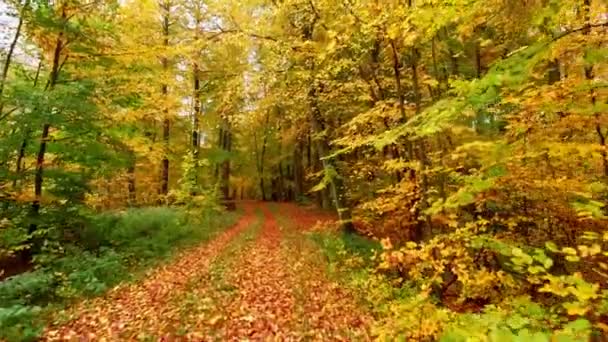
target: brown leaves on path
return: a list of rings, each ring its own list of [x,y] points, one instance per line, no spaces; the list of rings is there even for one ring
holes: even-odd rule
[[[275,219],[267,207],[263,207],[264,215],[264,226],[255,243],[248,249],[241,252],[237,261],[227,277],[231,285],[237,288],[236,298],[232,298],[225,306],[226,317],[218,329],[222,340],[237,340],[248,339],[270,341],[297,340],[297,333],[294,329],[295,313],[295,299],[292,292],[294,284],[288,273],[280,252],[281,244],[281,234]]]
[[[306,335],[315,340],[324,341],[333,340],[366,341],[371,340],[369,328],[372,322],[372,317],[359,306],[354,296],[339,284],[329,279],[325,271],[327,266],[326,261],[312,241],[303,237],[301,232],[311,229],[313,225],[336,220],[333,216],[317,210],[308,210],[289,204],[281,205],[281,212],[287,222],[288,230],[289,252],[286,256],[291,273],[295,276],[301,292],[304,316],[306,317]]]
[[[224,232],[207,244],[201,245],[184,253],[173,262],[156,269],[140,283],[126,284],[119,286],[111,291],[104,297],[82,302],[71,309],[65,314],[77,317],[67,324],[62,326],[48,328],[45,332],[43,339],[49,341],[96,341],[105,340],[109,341],[142,339],[142,332],[151,331],[158,337],[171,322],[173,308],[166,305],[171,298],[180,294],[195,272],[204,272],[222,249],[237,235],[253,223],[255,219],[253,212],[254,207],[248,204],[245,208],[245,214],[235,226]]]
[[[352,296],[337,284],[329,281],[325,275],[325,264],[319,263],[315,256],[316,249],[299,230],[332,218],[332,215],[306,210],[291,204],[275,204],[276,211],[282,217],[288,217],[290,222],[281,228],[268,207],[263,207],[265,222],[263,229],[257,240],[248,250],[244,250],[229,276],[231,284],[239,290],[237,296],[226,303],[225,318],[219,328],[221,340],[238,341],[248,340],[261,341],[370,341],[368,327],[372,318],[360,309]]]
[[[324,260],[319,257],[318,249],[299,231],[321,221],[331,220],[331,215],[320,214],[289,204],[271,204],[279,214],[279,223],[267,204],[246,204],[246,214],[237,225],[208,244],[189,251],[173,263],[156,270],[140,284],[125,285],[115,289],[104,298],[85,302],[69,311],[78,317],[65,326],[48,328],[45,336],[46,340],[124,341],[139,340],[165,341],[369,341],[370,316],[362,310],[348,292],[326,277]],[[254,223],[255,217],[252,213],[257,206],[264,214],[264,223],[257,237],[240,244],[249,235],[241,233]]]

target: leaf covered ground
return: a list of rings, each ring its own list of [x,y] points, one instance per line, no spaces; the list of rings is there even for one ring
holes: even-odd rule
[[[312,213],[294,205],[245,203],[243,216],[237,224],[211,241],[186,251],[170,263],[151,271],[141,282],[118,286],[102,298],[87,300],[57,315],[55,322],[46,329],[44,339],[49,341],[116,340],[172,341],[177,340],[203,341],[248,340],[369,340],[370,315],[357,302],[354,296],[327,277],[316,247],[304,235],[304,230],[316,222],[328,219],[325,215]]]

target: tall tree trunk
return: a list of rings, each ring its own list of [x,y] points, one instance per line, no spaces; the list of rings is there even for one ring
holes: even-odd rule
[[[310,132],[311,131],[307,131],[306,136],[306,150],[307,164],[306,164],[309,169],[312,167],[312,140]]]
[[[199,169],[200,149],[200,137],[199,133],[200,119],[201,108],[200,95],[200,89],[199,68],[197,63],[195,62],[193,66],[194,87],[193,92],[193,99],[194,105],[193,112],[191,142],[192,146],[193,164],[193,188],[191,191],[191,195],[195,196],[197,192],[199,177],[198,173]]]
[[[438,84],[436,88],[436,97],[439,98],[444,90],[447,91],[448,87],[447,80],[444,73],[439,68],[437,60],[437,49],[436,36],[432,38],[431,45],[432,56],[433,68],[434,73],[437,80]],[[442,87],[443,84],[443,89]]]
[[[421,93],[419,84],[418,69],[418,64],[419,52],[417,48],[413,48],[411,59],[412,80],[413,86],[414,100],[416,107],[416,113],[419,113],[421,109]]]
[[[163,109],[163,114],[162,137],[164,145],[163,158],[161,164],[161,185],[160,189],[161,201],[165,201],[169,191],[169,169],[170,165],[169,158],[170,128],[171,124],[169,117],[169,111],[166,106],[166,102],[168,97],[168,85],[164,82],[161,86],[161,93],[165,102]],[[163,22],[162,26],[163,32],[163,45],[165,49],[164,53],[167,54],[169,45],[170,13],[171,5],[170,1],[165,1],[162,7],[164,12],[163,17]],[[162,67],[165,74],[169,71],[169,65],[168,56],[164,55],[162,59]]]
[[[51,125],[49,122],[43,124],[39,147],[36,160],[36,166],[34,184],[34,199],[32,205],[32,222],[29,227],[29,233],[31,234],[37,230],[37,222],[39,215],[41,204],[43,185],[44,177],[43,179],[44,169],[45,157]],[[51,72],[45,90],[52,91],[57,83],[61,67],[60,61],[64,45],[64,32],[63,30],[67,21],[67,16],[64,6],[62,9],[62,22],[63,26],[57,37],[53,57]]]
[[[231,202],[230,186],[230,181],[231,165],[230,158],[226,158],[223,162],[222,167],[222,189],[223,199],[226,204],[228,209],[234,209],[233,205],[229,203]],[[223,149],[227,152],[231,152],[232,144],[232,136],[228,121],[226,119],[224,122],[224,127]]]
[[[338,214],[342,230],[349,232],[355,231],[353,226],[351,211],[347,204],[346,192],[342,177],[339,174],[333,158],[327,158],[330,154],[330,147],[326,136],[322,135],[326,128],[321,112],[318,106],[317,93],[317,86],[313,85],[310,89],[308,94],[308,98],[311,122],[313,130],[318,136],[316,139],[316,144],[325,172],[332,174],[330,185],[330,190],[336,210]]]
[[[595,119],[595,129],[597,136],[599,145],[601,146],[600,154],[602,159],[603,173],[603,178],[608,178],[608,155],[606,143],[607,135],[608,133],[604,132],[601,123],[600,113],[595,113],[594,117]],[[583,0],[584,22],[585,28],[583,32],[585,36],[591,36],[591,20],[590,16],[591,6],[591,0]],[[593,64],[585,65],[584,72],[585,78],[591,83],[595,78]],[[591,104],[594,108],[597,101],[597,95],[595,89],[591,88],[589,92]]]
[[[312,160],[313,164],[311,167],[312,173],[317,174],[318,172],[323,170],[323,166],[322,166],[318,151],[316,147],[312,147],[314,148],[311,148],[312,152]],[[320,208],[325,208],[323,194],[324,196],[324,191],[319,191],[315,192],[315,198],[317,203],[317,207]]]
[[[127,170],[128,204],[131,207],[135,206],[137,201],[136,190],[136,177],[135,173],[136,167],[136,158],[134,153],[133,153]]]
[[[395,80],[398,103],[401,118],[403,122],[407,121],[407,118],[405,110],[405,98],[402,90],[401,73],[401,63],[399,53],[398,53],[395,41],[391,39],[390,42],[392,55],[394,76]]]
[[[477,39],[474,43],[474,52],[475,64],[476,78],[480,79],[482,75],[483,71],[483,67],[481,58],[482,58],[480,45]]]
[[[268,131],[267,133],[270,118],[270,114],[267,112],[266,114],[264,127],[263,128],[263,139],[262,144],[261,151],[258,163],[259,185],[263,201],[267,200],[266,196],[265,183],[265,179],[264,181],[265,175],[264,173],[265,169],[265,157],[267,149],[268,141]]]
[[[28,144],[29,138],[29,129],[26,133],[26,136],[22,142],[22,143],[19,150],[18,155],[16,162],[16,167],[15,178],[13,182],[13,188],[17,187],[19,176],[20,178],[22,168],[23,160],[25,156],[25,152]]]
[[[294,190],[294,195],[296,200],[299,200],[303,195],[303,189],[304,185],[303,182],[304,176],[304,172],[302,164],[302,149],[303,145],[302,141],[298,140],[294,150],[293,160]]]
[[[282,162],[280,160],[278,167],[278,171],[279,175],[278,180],[278,190],[279,196],[278,200],[281,201],[285,201],[287,198],[285,189],[284,178]]]
[[[23,160],[25,157],[26,149],[29,142],[30,137],[31,133],[31,127],[27,127],[24,133],[24,138],[21,145],[19,150],[18,155],[16,162],[16,166],[15,179],[13,182],[13,189],[17,186],[23,167]],[[41,69],[43,61],[41,59],[38,64],[37,70],[34,78],[33,87],[35,88],[37,87]]]
[[[218,148],[223,150],[224,146],[224,131],[223,127],[220,127],[218,133],[218,139],[217,144]],[[219,172],[221,163],[215,163],[214,177],[216,182],[220,182],[221,183]]]
[[[192,137],[192,151],[194,162],[193,169],[194,167],[193,184],[194,188],[191,192],[191,195],[195,196],[198,187],[199,177],[198,173],[199,171],[200,147],[200,135],[199,131],[200,127],[200,119],[202,108],[200,96],[201,96],[200,87],[200,68],[198,62],[200,55],[198,50],[194,53],[193,72],[193,102]],[[195,15],[196,19],[196,24],[194,32],[195,49],[198,49],[199,34],[201,19],[200,8],[197,8],[197,11]]]
[[[17,43],[20,38],[23,24],[24,20],[25,13],[29,6],[29,0],[26,0],[23,6],[20,11],[18,24],[16,30],[8,50],[6,58],[2,69],[2,73],[0,76],[0,118],[4,117],[3,116],[4,102],[2,97],[8,75],[9,70]]]

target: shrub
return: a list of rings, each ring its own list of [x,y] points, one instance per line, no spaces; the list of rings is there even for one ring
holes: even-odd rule
[[[37,319],[37,315],[40,310],[38,307],[28,307],[20,305],[15,305],[5,308],[0,307],[0,339],[4,339],[10,341],[35,341],[44,328],[41,322]]]
[[[179,247],[209,238],[217,231],[232,224],[236,220],[237,214],[210,215],[214,212],[208,209],[199,212],[193,211],[189,213],[180,209],[168,208],[133,209],[118,213],[107,213],[91,217],[87,224],[78,228],[75,241],[68,245],[57,240],[45,240],[39,253],[35,255],[36,270],[17,275],[0,282],[0,340],[19,341],[33,340],[41,332],[39,316],[39,307],[43,307],[83,296],[93,296],[101,294],[110,287],[131,276],[136,271],[165,258]]]
[[[2,306],[19,305],[28,305],[32,303],[38,303],[50,300],[53,296],[53,288],[55,284],[54,276],[49,272],[42,270],[36,270],[36,271],[24,273],[19,275],[8,278],[0,283],[0,302]]]

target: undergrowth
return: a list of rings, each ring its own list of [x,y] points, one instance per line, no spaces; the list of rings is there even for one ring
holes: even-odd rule
[[[558,341],[562,342],[579,341],[588,341],[594,338],[591,324],[583,319],[563,319],[554,308],[536,302],[528,296],[517,296],[506,298],[499,302],[486,305],[476,312],[461,310],[449,306],[431,292],[422,290],[421,284],[408,279],[404,279],[397,274],[384,272],[379,265],[383,248],[375,241],[356,235],[340,233],[315,232],[310,234],[310,238],[320,247],[328,263],[329,274],[354,291],[369,307],[375,318],[373,333],[379,341],[441,341],[448,342],[481,341],[532,341],[541,342]]]
[[[108,213],[92,217],[87,225],[79,231],[78,243],[61,246],[46,243],[35,257],[35,268],[31,271],[8,278],[0,283],[0,340],[17,341],[31,341],[36,339],[42,331],[45,320],[49,318],[49,314],[60,306],[83,297],[100,295],[120,282],[132,280],[142,276],[143,271],[171,257],[175,252],[194,244],[211,239],[215,234],[234,223],[238,217],[238,213],[190,212],[176,208],[142,208],[128,210],[121,213]]]

